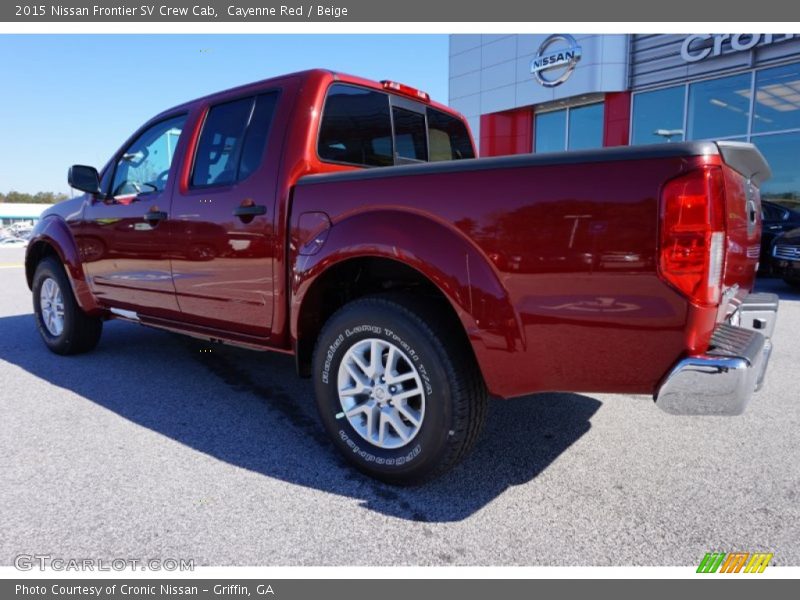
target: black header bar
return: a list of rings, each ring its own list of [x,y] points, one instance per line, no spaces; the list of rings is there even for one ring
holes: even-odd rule
[[[183,600],[315,600],[347,598],[351,600],[393,600],[457,598],[461,600],[485,600],[489,598],[526,599],[552,595],[591,598],[607,594],[617,597],[646,597],[650,600],[671,600],[678,598],[706,597],[710,594],[730,598],[750,598],[771,592],[771,597],[791,597],[796,588],[796,581],[771,578],[758,580],[740,576],[699,575],[689,579],[655,580],[549,580],[543,579],[521,580],[423,580],[407,579],[385,580],[287,580],[266,578],[258,580],[163,579],[122,578],[83,580],[73,578],[8,580],[0,581],[0,593],[4,599],[27,600],[140,600],[170,600],[179,598]]]
[[[428,0],[404,0],[400,2],[378,2],[374,0],[330,0],[316,5],[305,0],[289,0],[282,3],[265,0],[207,0],[203,2],[180,0],[167,3],[150,3],[125,0],[97,1],[76,0],[15,2],[0,4],[0,21],[23,22],[337,22],[613,22],[783,22],[800,21],[800,3],[783,0],[761,0],[757,2],[737,0],[648,2],[637,0],[566,0],[559,2],[521,2],[517,0],[487,0],[483,2],[432,2]]]

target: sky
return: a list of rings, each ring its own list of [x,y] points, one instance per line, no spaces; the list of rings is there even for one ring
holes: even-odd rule
[[[36,35],[0,35],[0,192],[69,192],[65,174],[70,164],[86,164],[101,168],[131,133],[151,117],[165,109],[191,99],[245,83],[308,68],[328,68],[376,80],[391,79],[425,90],[436,100],[446,103],[448,80],[448,35],[251,35],[63,35],[42,34]]]

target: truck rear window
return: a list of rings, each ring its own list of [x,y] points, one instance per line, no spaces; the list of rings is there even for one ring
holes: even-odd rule
[[[460,120],[436,109],[428,108],[427,113],[429,146],[429,161],[435,161],[456,160],[474,158],[474,150],[465,124]]]
[[[369,166],[385,166],[393,164],[392,145],[392,133],[388,95],[382,93],[352,86],[342,85],[333,85],[330,90],[327,97],[319,135],[318,150],[320,159]]]
[[[393,111],[395,142],[397,157],[420,161],[427,161],[426,121],[424,113],[419,113],[401,108],[395,107]]]
[[[344,84],[335,84],[329,90],[325,104],[318,138],[318,153],[321,160],[365,166],[384,166],[417,161],[438,161],[474,158],[474,152],[467,128],[461,120],[441,111],[419,104],[419,110],[409,110],[400,106],[390,106],[390,98],[386,93]]]

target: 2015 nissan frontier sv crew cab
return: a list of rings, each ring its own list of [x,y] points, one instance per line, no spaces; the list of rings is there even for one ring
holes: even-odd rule
[[[771,174],[761,154],[751,144],[710,141],[478,159],[464,118],[414,88],[388,81],[378,83],[321,69],[275,78],[212,95],[169,109],[142,126],[100,170],[78,164],[69,170],[69,183],[86,194],[49,208],[37,224],[27,250],[26,269],[40,335],[52,352],[75,355],[97,345],[104,320],[118,318],[228,344],[293,353],[299,374],[312,377],[321,420],[335,444],[358,469],[394,484],[418,483],[442,473],[463,457],[478,437],[490,395],[505,398],[546,391],[651,394],[659,407],[677,414],[739,414],[761,384],[769,358],[778,302],[774,295],[751,293],[760,250],[760,183]]]

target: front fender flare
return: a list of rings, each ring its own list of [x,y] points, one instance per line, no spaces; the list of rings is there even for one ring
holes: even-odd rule
[[[47,254],[47,248],[52,249],[58,257],[64,267],[75,297],[79,305],[83,311],[94,315],[103,311],[92,293],[87,281],[80,258],[79,250],[66,222],[58,215],[48,215],[39,221],[33,231],[26,252],[25,263],[26,277],[29,289],[32,289],[33,278],[37,264],[42,257]]]

